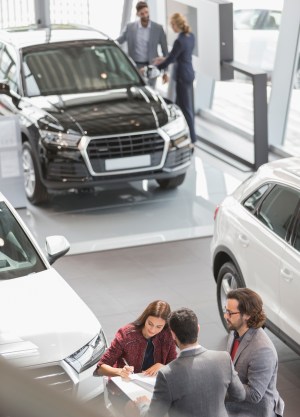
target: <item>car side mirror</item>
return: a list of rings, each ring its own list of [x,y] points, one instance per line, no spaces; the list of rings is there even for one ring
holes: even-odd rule
[[[3,94],[8,96],[11,97],[12,100],[14,105],[18,108],[19,103],[21,98],[11,92],[9,85],[4,81],[1,81],[0,84],[0,94]]]
[[[50,264],[52,264],[59,258],[63,256],[69,251],[70,247],[70,245],[67,239],[63,236],[50,236],[46,238],[46,247],[47,257]]]

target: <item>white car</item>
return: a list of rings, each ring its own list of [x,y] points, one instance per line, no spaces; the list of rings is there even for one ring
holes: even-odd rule
[[[283,0],[237,0],[233,2],[234,16],[234,56],[236,61],[249,65],[255,68],[260,68],[271,74],[273,70],[275,58],[283,5]]]
[[[221,205],[216,209],[214,233],[211,246],[213,274],[217,284],[217,298],[220,315],[223,323],[226,328],[223,312],[228,291],[240,287],[248,287],[256,291],[261,295],[268,318],[267,327],[296,352],[300,354],[300,196],[300,157],[293,157],[278,160],[264,165],[252,176],[239,186],[233,194],[225,198]]]
[[[0,193],[0,351],[0,355],[35,378],[61,391],[71,394],[84,401],[92,399],[103,391],[103,379],[94,377],[93,372],[99,359],[108,345],[99,321],[87,306],[57,272],[49,265],[69,250],[69,244],[63,236],[53,236],[46,239],[47,259],[15,210]]]

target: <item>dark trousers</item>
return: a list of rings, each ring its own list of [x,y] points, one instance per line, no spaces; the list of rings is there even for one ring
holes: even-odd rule
[[[196,136],[194,124],[194,114],[193,91],[193,82],[189,83],[178,80],[176,82],[176,103],[182,111],[186,119],[190,132],[191,139],[192,143],[196,143]]]

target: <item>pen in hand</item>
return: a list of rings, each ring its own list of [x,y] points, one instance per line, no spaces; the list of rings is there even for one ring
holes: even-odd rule
[[[130,374],[132,374],[134,371],[134,367],[129,365],[125,358],[122,358],[122,359],[125,364],[125,366],[128,367],[124,369]]]

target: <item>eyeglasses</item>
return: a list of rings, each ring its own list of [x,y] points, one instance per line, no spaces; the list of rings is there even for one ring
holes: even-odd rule
[[[233,315],[238,314],[242,314],[238,311],[236,312],[232,312],[228,310],[224,307],[223,309],[223,313],[229,316],[230,317]]]

